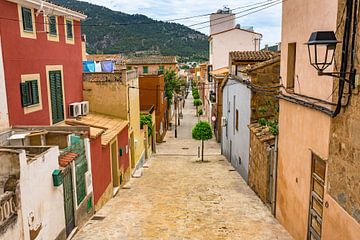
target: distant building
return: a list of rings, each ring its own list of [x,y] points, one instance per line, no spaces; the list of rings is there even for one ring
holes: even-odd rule
[[[165,89],[164,74],[148,74],[139,76],[140,96],[140,105],[142,109],[146,109],[146,106],[153,105],[155,109],[156,117],[157,118],[153,120],[156,122],[156,138],[157,142],[162,142],[163,138],[164,138],[166,133],[169,126],[168,119],[167,97],[165,96],[164,87]]]
[[[210,19],[209,52],[209,65],[211,66],[210,70],[216,70],[228,66],[228,56],[231,51],[260,51],[260,41],[263,35],[252,30],[246,29],[241,28],[240,25],[236,25],[235,20],[235,14],[232,13],[231,10],[226,9],[224,10],[219,10],[217,13],[211,14]]]
[[[126,65],[128,70],[137,69],[139,75],[150,74],[164,73],[164,71],[168,69],[172,69],[176,71],[178,71],[178,63],[176,57],[177,56],[168,56],[154,55],[152,56],[136,57],[130,58],[126,60]]]

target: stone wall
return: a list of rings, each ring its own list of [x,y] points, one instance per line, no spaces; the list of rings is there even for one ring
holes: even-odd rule
[[[275,137],[269,133],[267,128],[263,127],[258,124],[252,124],[248,127],[250,128],[250,148],[249,171],[249,185],[265,204],[270,205],[271,203],[271,199],[269,199],[270,183],[270,172],[272,159],[274,148]]]
[[[336,118],[332,119],[331,125],[329,158],[327,175],[328,181],[327,189],[331,196],[336,200],[339,205],[345,209],[347,213],[353,217],[360,224],[360,138],[360,96],[357,94],[360,90],[359,86],[357,86],[351,98],[349,106],[343,109],[342,111]],[[337,36],[341,41],[344,30],[344,20],[342,20],[342,24],[340,24],[341,17],[343,14],[345,0],[339,0],[338,15],[339,30]],[[341,43],[337,48],[336,57],[337,69],[340,69],[341,59]],[[359,71],[360,67],[359,63],[355,61],[355,68]],[[356,53],[357,57],[360,57],[360,49],[357,49]],[[334,85],[338,86],[338,79],[334,79]],[[332,101],[337,101],[337,94],[335,94]]]
[[[279,90],[279,88],[273,88],[280,85],[280,58],[278,57],[266,62],[260,64],[248,73],[251,79],[252,84],[265,88],[266,91],[275,89]],[[270,95],[266,95],[266,92],[252,90],[251,109],[251,122],[255,122],[260,118],[267,118],[265,119],[273,118],[278,119],[278,114],[279,106],[278,99]]]

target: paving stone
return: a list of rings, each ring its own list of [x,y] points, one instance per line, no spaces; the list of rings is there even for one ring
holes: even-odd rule
[[[168,131],[165,142],[157,146],[157,154],[153,156],[145,174],[141,178],[131,179],[131,189],[120,189],[116,197],[110,200],[97,214],[106,217],[100,221],[91,221],[78,232],[74,239],[81,240],[103,239],[150,240],[166,239],[173,240],[213,240],[257,239],[261,240],[284,239],[292,239],[289,235],[271,214],[268,209],[247,185],[237,172],[230,172],[231,166],[220,154],[219,145],[214,141],[205,142],[206,163],[198,163],[197,148],[201,143],[191,139],[191,129],[197,120],[194,116],[195,108],[191,105],[193,100],[189,99],[183,112],[184,118],[178,130],[178,139],[174,139],[174,132]]]

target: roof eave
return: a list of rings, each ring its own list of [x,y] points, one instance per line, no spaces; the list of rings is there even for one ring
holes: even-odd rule
[[[44,1],[34,0],[8,0],[8,1],[19,4],[26,4],[31,6],[35,8],[40,8],[41,6],[45,9],[48,9],[52,11],[55,15],[59,15],[69,17],[80,20],[84,20],[88,17],[86,15],[61,6]]]

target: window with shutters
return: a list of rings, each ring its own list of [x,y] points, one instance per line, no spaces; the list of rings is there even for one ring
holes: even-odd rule
[[[18,16],[20,21],[19,22],[20,36],[25,38],[29,38],[36,39],[36,29],[35,18],[34,9],[18,5]]]
[[[57,34],[57,25],[56,16],[50,16],[48,17],[49,29],[49,34],[52,36],[56,36]]]
[[[33,32],[34,28],[33,30],[32,14],[32,10],[28,8],[24,7],[21,8],[22,13],[22,17],[23,29],[25,31]]]
[[[66,43],[74,44],[74,31],[73,20],[70,19],[66,19],[65,17],[65,34],[66,38],[65,36]]]
[[[54,41],[59,42],[58,25],[58,20],[57,16],[48,16],[47,18],[48,30],[47,39],[50,41]]]
[[[148,73],[148,66],[143,66],[143,72],[144,74]]]
[[[26,114],[32,112],[37,111],[42,109],[41,100],[40,74],[27,74],[25,75],[21,75],[20,92],[21,100],[21,104],[24,109],[24,113]]]
[[[51,108],[52,123],[55,124],[64,120],[64,101],[63,103],[64,98],[63,94],[62,77],[62,71],[60,70],[51,70],[55,68],[56,67],[47,67],[49,83],[49,89]]]
[[[27,107],[32,105],[39,104],[39,94],[38,81],[36,80],[29,80],[31,81],[22,82],[21,85],[22,107]]]
[[[159,73],[162,74],[164,73],[164,66],[159,66]]]

